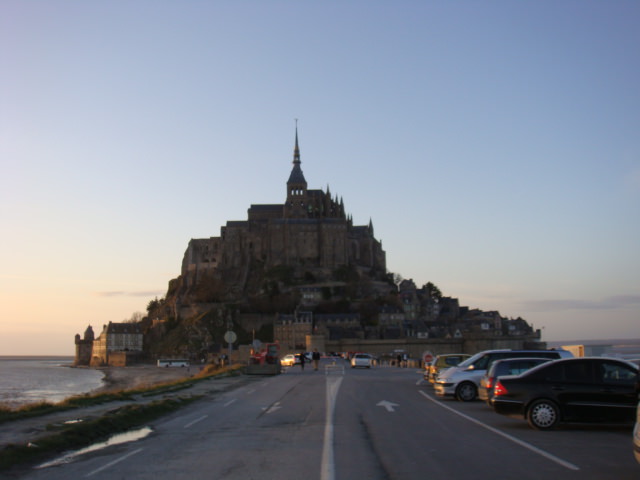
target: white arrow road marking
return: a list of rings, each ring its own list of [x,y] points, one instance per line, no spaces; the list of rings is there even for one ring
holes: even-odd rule
[[[277,402],[270,407],[264,407],[263,409],[267,410],[266,411],[265,413],[267,414],[272,413],[276,411],[281,408],[280,403],[281,402]]]
[[[395,412],[394,407],[398,407],[400,405],[384,400],[379,402],[376,406],[381,406],[385,408],[388,412]]]

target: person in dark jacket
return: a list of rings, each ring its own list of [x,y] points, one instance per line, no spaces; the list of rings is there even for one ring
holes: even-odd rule
[[[320,354],[316,348],[313,352],[312,355],[312,359],[314,370],[315,371],[319,370],[318,369],[319,362],[320,358]]]

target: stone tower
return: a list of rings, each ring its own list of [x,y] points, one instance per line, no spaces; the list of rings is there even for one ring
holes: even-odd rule
[[[75,345],[76,347],[74,365],[81,366],[89,366],[91,361],[94,338],[94,333],[90,324],[84,332],[84,338],[81,338],[79,334],[75,334]]]

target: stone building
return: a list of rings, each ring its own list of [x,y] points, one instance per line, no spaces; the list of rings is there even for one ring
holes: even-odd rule
[[[271,269],[285,266],[292,269],[295,278],[329,279],[334,271],[341,266],[351,266],[370,276],[386,274],[386,257],[381,244],[374,236],[373,224],[354,226],[351,218],[346,215],[343,200],[331,196],[330,190],[309,189],[301,167],[298,133],[296,129],[292,169],[286,185],[285,202],[280,204],[261,204],[249,206],[247,221],[229,221],[221,229],[220,236],[202,239],[191,239],[184,255],[181,272],[184,283],[182,288],[184,294],[204,276],[217,278],[227,285],[235,285],[235,291],[240,293],[256,289],[251,284],[251,275],[258,271],[265,272]]]
[[[274,338],[279,342],[283,354],[307,349],[306,345],[307,337],[313,333],[313,316],[312,312],[297,312],[292,315],[281,314],[277,315],[274,326]]]
[[[75,334],[75,356],[74,365],[81,366],[86,366],[90,365],[92,355],[94,338],[94,333],[90,324],[85,331],[83,339],[79,334]]]
[[[85,332],[83,340],[78,333],[75,337],[76,353],[74,365],[99,366],[109,365],[114,366],[125,366],[139,360],[143,350],[143,334],[138,323],[119,323],[109,322],[103,329],[98,338],[94,338],[93,328],[89,326]]]

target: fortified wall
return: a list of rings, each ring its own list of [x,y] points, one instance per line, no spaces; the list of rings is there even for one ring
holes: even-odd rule
[[[324,341],[324,348],[322,349],[321,341],[316,336],[308,342],[314,344],[313,348],[317,348],[321,351],[332,352],[364,352],[379,356],[390,355],[397,351],[401,351],[414,359],[421,359],[424,353],[428,351],[435,355],[453,353],[459,353],[474,354],[483,350],[498,349],[546,349],[546,343],[540,341],[540,334],[510,337],[498,336],[487,336],[473,335],[462,338],[440,339],[425,339],[411,338],[387,340],[369,339],[345,339],[334,341]]]

